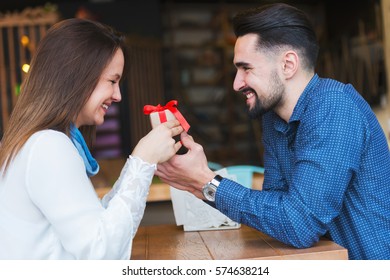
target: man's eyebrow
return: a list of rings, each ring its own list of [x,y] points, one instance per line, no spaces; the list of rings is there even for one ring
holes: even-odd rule
[[[238,68],[247,67],[251,66],[250,65],[250,64],[245,62],[237,62],[233,64]]]

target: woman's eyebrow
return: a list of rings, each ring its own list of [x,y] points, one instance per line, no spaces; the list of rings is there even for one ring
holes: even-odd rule
[[[110,76],[115,78],[116,79],[120,79],[121,77],[121,75],[117,73],[113,73],[115,74],[107,74]]]

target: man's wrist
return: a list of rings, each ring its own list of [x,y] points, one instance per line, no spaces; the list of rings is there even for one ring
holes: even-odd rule
[[[213,178],[202,187],[202,191],[203,195],[207,201],[214,202],[215,202],[215,198],[217,190],[223,178],[219,175],[215,175]]]
[[[214,178],[217,174],[214,172],[210,170],[204,172],[202,177],[201,178],[198,182],[199,182],[196,188],[200,191],[202,191],[203,187]]]

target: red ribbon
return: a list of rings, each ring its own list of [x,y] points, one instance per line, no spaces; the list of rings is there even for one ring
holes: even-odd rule
[[[183,116],[179,111],[177,108],[178,101],[176,100],[172,100],[165,104],[165,106],[161,106],[159,103],[157,106],[149,105],[145,105],[143,110],[145,115],[150,115],[151,113],[158,112],[159,114],[160,119],[161,123],[165,122],[167,121],[166,116],[164,112],[165,110],[169,110],[176,118],[178,120],[185,131],[188,132],[190,126]]]

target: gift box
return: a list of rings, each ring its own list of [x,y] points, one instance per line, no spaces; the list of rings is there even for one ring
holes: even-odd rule
[[[178,101],[177,103],[176,99],[168,102],[165,106],[161,106],[159,103],[157,106],[149,105],[145,105],[144,108],[144,114],[150,116],[150,119],[152,128],[153,128],[158,125],[165,122],[176,119],[178,120],[185,131],[188,132],[190,126],[183,116],[177,108]]]
[[[170,110],[166,109],[163,111],[162,111],[150,113],[150,120],[152,128],[153,128],[158,125],[167,121],[168,121],[176,119],[176,118]]]

